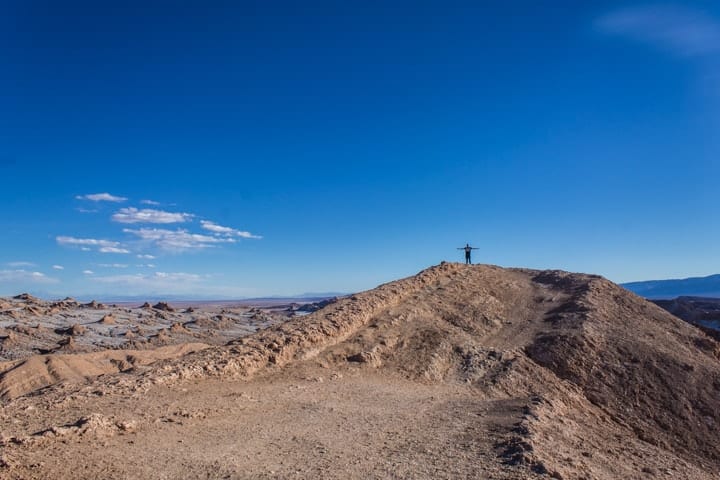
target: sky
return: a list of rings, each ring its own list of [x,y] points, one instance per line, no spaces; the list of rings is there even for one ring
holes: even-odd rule
[[[707,275],[720,272],[717,179],[720,173],[720,5],[715,1],[652,2],[616,1],[484,1],[145,1],[103,2],[3,0],[0,21],[0,296],[27,291],[49,297],[118,297],[130,295],[173,295],[222,299],[321,292],[354,292],[412,274],[441,261],[463,261],[461,245],[474,245],[473,262],[597,273],[617,282]]]

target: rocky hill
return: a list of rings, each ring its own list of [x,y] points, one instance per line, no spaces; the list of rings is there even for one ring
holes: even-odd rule
[[[275,325],[222,346],[207,346],[177,358],[131,364],[117,372],[96,377],[58,374],[40,390],[12,388],[48,360],[0,366],[0,387],[5,391],[24,391],[5,401],[0,416],[1,474],[8,478],[503,478],[630,479],[663,478],[715,479],[720,468],[720,444],[716,441],[720,415],[720,346],[714,339],[655,305],[600,277],[556,271],[539,271],[478,265],[440,264],[411,277],[344,298],[316,312]],[[96,353],[65,355],[63,362],[97,362]]]

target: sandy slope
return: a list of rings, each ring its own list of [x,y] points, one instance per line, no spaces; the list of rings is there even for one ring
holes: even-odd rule
[[[307,317],[288,321],[221,347],[213,346],[180,358],[143,365],[81,383],[65,382],[4,404],[0,416],[3,467],[0,476],[11,478],[538,478],[716,478],[720,463],[717,429],[720,418],[720,346],[709,337],[653,305],[596,276],[445,264],[345,299]]]

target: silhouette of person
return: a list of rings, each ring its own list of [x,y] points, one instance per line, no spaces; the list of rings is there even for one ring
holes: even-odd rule
[[[468,244],[467,243],[465,247],[460,247],[457,249],[466,251],[465,252],[465,263],[467,264],[471,264],[471,251],[479,248],[473,247],[472,247]]]

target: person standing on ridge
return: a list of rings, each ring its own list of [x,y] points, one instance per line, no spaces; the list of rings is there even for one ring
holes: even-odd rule
[[[460,247],[457,249],[466,251],[465,252],[465,263],[467,264],[471,264],[471,251],[479,248],[473,247],[472,247],[468,244],[467,243],[465,247]]]

